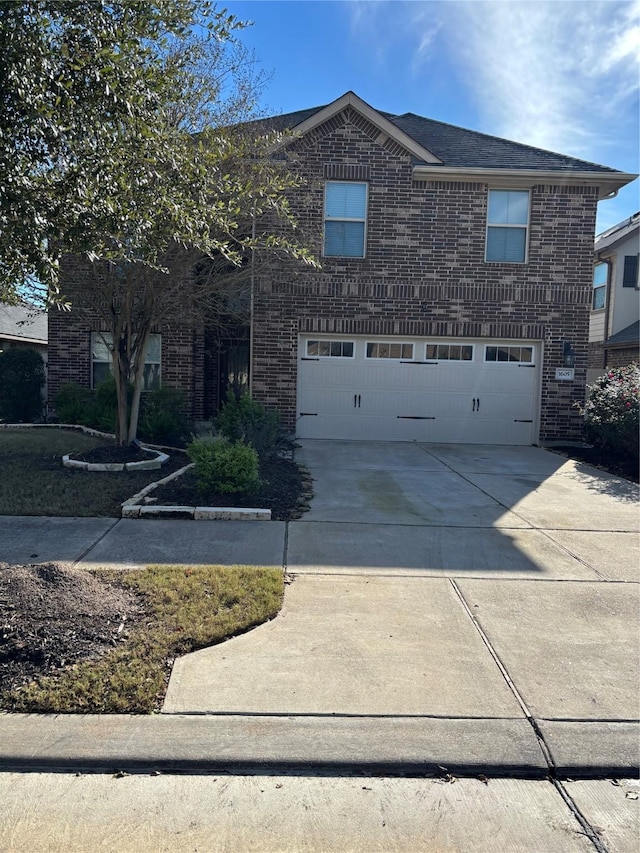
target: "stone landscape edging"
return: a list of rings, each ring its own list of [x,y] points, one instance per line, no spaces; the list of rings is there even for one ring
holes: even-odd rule
[[[157,487],[181,475],[194,466],[192,462],[165,477],[148,485],[138,493],[121,504],[121,518],[164,518],[168,517],[191,518],[198,520],[252,520],[271,521],[271,510],[259,508],[168,506],[144,506],[138,503]],[[114,439],[114,434],[99,431],[82,425],[62,424],[14,424],[0,423],[0,429],[31,428],[51,428],[76,430],[95,436]],[[121,470],[112,466],[116,463],[101,465],[71,460],[77,463],[65,467],[78,468],[88,466],[85,470],[100,471]],[[122,464],[138,466],[138,470],[153,469],[161,467],[156,460],[150,460],[152,464],[147,461],[139,463],[117,463]],[[180,450],[166,445],[152,445],[146,444],[142,447],[155,451]]]
[[[162,479],[148,485],[121,505],[121,518],[191,518],[197,520],[256,520],[271,521],[271,510],[258,508],[217,507],[191,506],[155,506],[143,505],[144,499],[156,488],[177,478],[193,467],[194,463],[190,463],[184,467],[173,472]]]

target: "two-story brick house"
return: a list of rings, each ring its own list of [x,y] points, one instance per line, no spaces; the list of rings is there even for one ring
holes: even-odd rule
[[[318,234],[315,250],[323,266],[295,276],[276,267],[255,277],[249,353],[252,396],[280,411],[286,426],[300,437],[406,440],[524,444],[580,437],[581,421],[573,401],[583,399],[592,285],[591,257],[597,203],[636,177],[609,168],[408,114],[397,116],[377,111],[349,92],[330,105],[274,118],[269,125],[294,130],[298,136],[286,146],[294,169],[300,169],[307,183],[290,201],[306,234]],[[208,415],[216,402],[220,353],[227,357],[238,348],[207,344],[207,329],[160,328],[154,341],[155,375],[188,391],[194,417]],[[94,382],[106,360],[88,324],[81,325],[72,313],[54,315],[50,325],[50,383],[53,393],[62,381]]]

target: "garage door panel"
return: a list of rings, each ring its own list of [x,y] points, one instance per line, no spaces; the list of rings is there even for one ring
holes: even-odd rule
[[[442,360],[429,363],[419,363],[425,352],[426,339],[401,339],[414,345],[415,362],[365,357],[367,338],[354,338],[353,358],[300,359],[298,382],[298,437],[475,443],[528,444],[533,443],[539,378],[538,368],[511,363],[484,362],[487,341],[474,341],[473,361]],[[302,337],[300,350],[304,353],[306,340]],[[536,357],[536,345],[527,342]],[[500,341],[492,341],[490,346],[500,346]]]

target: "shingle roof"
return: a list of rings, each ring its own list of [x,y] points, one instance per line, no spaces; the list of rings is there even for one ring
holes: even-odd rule
[[[441,160],[444,166],[472,168],[550,170],[609,173],[615,175],[618,170],[572,157],[448,124],[411,113],[400,115],[379,111],[382,115],[402,131]],[[292,130],[328,105],[317,107],[267,118],[262,120],[275,130]]]
[[[636,322],[608,338],[606,342],[606,346],[612,345],[622,345],[626,344],[635,345],[640,345],[640,321],[636,321]]]
[[[19,339],[25,339],[31,342],[46,344],[48,339],[48,331],[47,314],[28,305],[9,306],[4,304],[0,304],[0,338]]]
[[[607,248],[609,248],[621,240],[627,237],[635,231],[640,230],[640,212],[636,212],[635,214],[605,231],[597,235],[595,239],[595,251],[600,252]]]

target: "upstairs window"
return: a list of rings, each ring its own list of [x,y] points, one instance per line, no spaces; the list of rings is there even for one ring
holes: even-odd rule
[[[518,190],[489,190],[486,248],[486,260],[495,262],[524,263],[526,259],[528,222],[529,218],[529,192]]]
[[[367,183],[328,181],[325,187],[324,257],[344,257],[365,258],[365,245],[367,202]]]
[[[113,341],[111,333],[94,333],[91,336],[92,389],[111,376],[113,371],[112,356]],[[145,361],[143,380],[143,391],[157,390],[160,386],[161,356],[161,336],[157,334],[150,334]]]
[[[593,310],[597,310],[604,309],[606,297],[607,275],[608,271],[607,264],[603,263],[595,264],[593,276],[593,291],[592,306]]]

